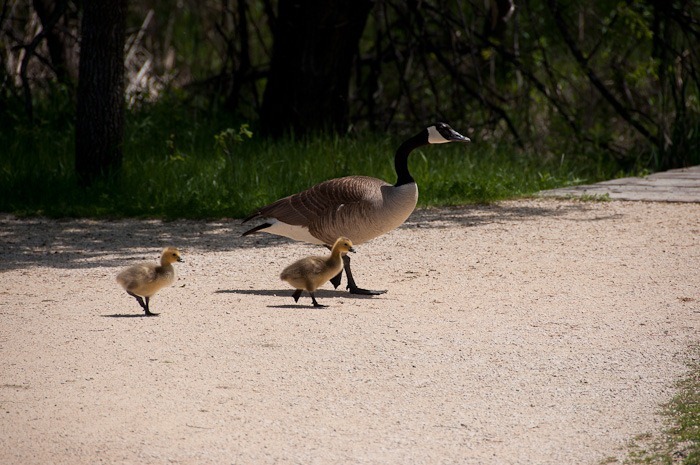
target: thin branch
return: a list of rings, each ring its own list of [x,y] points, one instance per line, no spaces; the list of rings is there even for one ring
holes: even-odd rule
[[[66,10],[66,2],[60,2],[48,20],[46,24],[42,25],[42,30],[34,37],[30,43],[18,46],[17,49],[24,49],[25,53],[20,66],[20,74],[24,97],[25,109],[30,123],[33,123],[33,110],[31,90],[27,73],[28,63],[32,56],[39,56],[34,52],[41,42],[52,29]]]
[[[513,136],[517,144],[522,150],[526,147],[517,129],[505,110],[488,99],[481,93],[476,91],[467,83],[463,74],[456,69],[447,57],[444,56],[440,48],[429,44],[430,51],[433,53],[440,63],[450,74],[453,79],[455,79],[467,93],[480,101],[501,118],[506,124],[509,130]]]
[[[573,39],[570,35],[560,11],[559,6],[556,0],[548,0],[547,2],[549,9],[553,16],[557,27],[564,41],[581,68],[583,69],[592,84],[625,121],[626,121],[640,133],[658,147],[662,147],[662,143],[657,136],[653,134],[643,125],[634,118],[632,116],[628,110],[608,89],[589,64],[589,59],[585,57]]]

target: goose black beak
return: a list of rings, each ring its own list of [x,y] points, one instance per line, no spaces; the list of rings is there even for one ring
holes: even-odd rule
[[[444,141],[451,142],[470,142],[471,140],[467,137],[462,135],[456,131],[450,126],[444,123],[435,123],[432,127],[437,130],[442,138],[444,138]]]
[[[452,142],[469,142],[472,140],[465,136],[464,136],[457,132],[452,129],[451,128],[449,136],[446,138]]]

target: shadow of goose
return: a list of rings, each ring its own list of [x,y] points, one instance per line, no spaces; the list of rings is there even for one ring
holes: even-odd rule
[[[149,316],[144,313],[140,314],[130,313],[132,314],[106,314],[100,315],[100,317],[107,318],[135,318],[156,317],[159,315],[155,315]]]
[[[214,291],[218,294],[237,294],[261,296],[291,297],[291,295],[294,291],[290,288],[283,289],[227,289]],[[341,290],[317,290],[315,294],[317,298],[335,298],[340,297],[354,299],[372,299],[381,298],[381,295],[378,296],[354,294]],[[302,293],[302,298],[309,296],[307,292]]]

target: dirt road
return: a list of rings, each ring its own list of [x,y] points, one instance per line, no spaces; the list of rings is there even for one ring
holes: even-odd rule
[[[194,222],[56,220],[0,218],[0,464],[97,463],[191,464],[350,463],[377,464],[595,464],[612,457],[624,458],[628,440],[663,427],[658,405],[670,399],[700,330],[700,204],[527,200],[484,206],[416,212],[402,228],[359,248],[352,261],[359,286],[389,290],[383,297],[357,297],[325,286],[316,296],[327,309],[312,309],[307,295],[296,305],[278,274],[287,263],[320,249],[267,236],[240,238],[240,221]],[[122,267],[143,260],[156,260],[166,244],[181,247],[184,258],[176,284],[157,295],[151,307],[160,317],[143,318],[136,302],[119,288],[113,278]]]

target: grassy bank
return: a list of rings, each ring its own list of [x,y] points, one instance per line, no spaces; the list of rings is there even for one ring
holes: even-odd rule
[[[130,112],[125,140],[123,173],[119,176],[87,189],[78,189],[73,168],[74,139],[71,118],[50,113],[31,130],[18,123],[0,134],[0,142],[5,152],[0,159],[0,211],[29,215],[107,217],[138,216],[178,218],[242,217],[257,207],[326,179],[353,174],[370,175],[394,182],[393,155],[402,138],[378,134],[345,137],[331,136],[302,140],[265,140],[250,132],[245,125],[203,116],[203,112],[173,111],[166,103],[141,112]],[[475,140],[471,145],[453,144],[425,147],[415,151],[408,161],[420,188],[420,205],[438,206],[493,201],[527,195],[543,189],[613,177],[615,168],[589,158],[572,158],[562,155],[544,156],[524,153]]]
[[[700,353],[696,348],[694,360],[689,364],[689,370],[685,377],[677,383],[677,394],[664,408],[663,413],[669,426],[661,433],[656,435],[652,434],[643,435],[635,439],[630,446],[629,457],[623,462],[627,465],[653,464],[658,465],[700,465]],[[617,463],[614,459],[602,463]]]

